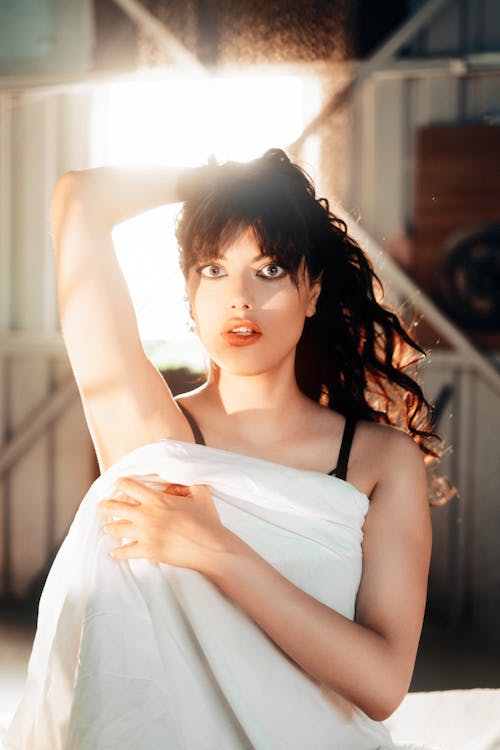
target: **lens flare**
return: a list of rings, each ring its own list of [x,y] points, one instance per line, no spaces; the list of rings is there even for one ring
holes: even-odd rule
[[[138,74],[129,79],[99,85],[94,96],[92,135],[92,164],[195,166],[206,162],[210,154],[220,162],[230,159],[246,161],[259,156],[270,147],[283,147],[297,138],[306,124],[320,109],[320,81],[312,75],[287,74],[267,69],[251,73],[238,71],[200,77],[177,77],[171,72],[160,71]],[[115,227],[113,234],[117,255],[132,296],[143,341],[161,341],[198,346],[196,337],[189,330],[189,319],[182,275],[178,267],[173,225],[179,205],[160,207]],[[304,159],[313,171],[317,165],[317,142],[311,137]]]

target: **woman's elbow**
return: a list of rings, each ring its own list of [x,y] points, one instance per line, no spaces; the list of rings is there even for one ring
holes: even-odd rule
[[[399,704],[378,705],[374,707],[369,709],[365,709],[364,713],[372,720],[378,722],[382,722],[389,718],[395,711]]]
[[[52,230],[56,251],[60,244],[61,235],[68,219],[76,214],[82,214],[89,202],[89,189],[87,185],[87,180],[85,176],[85,170],[79,171],[69,171],[60,176],[55,185],[52,193],[50,211],[50,217]]]
[[[63,208],[67,208],[68,205],[74,197],[79,187],[79,179],[76,172],[70,172],[65,173],[59,177],[53,189],[51,200],[51,208],[52,220],[54,223],[54,217],[59,215]]]
[[[59,177],[53,189],[52,196],[52,207],[55,204],[66,203],[72,198],[80,194],[85,180],[84,175],[84,170],[80,171],[70,171],[66,172]]]
[[[367,701],[367,705],[362,708],[365,714],[374,721],[381,722],[389,718],[396,710],[401,703],[407,693],[406,686],[405,689],[391,691],[384,695],[379,692],[371,696],[369,701]]]

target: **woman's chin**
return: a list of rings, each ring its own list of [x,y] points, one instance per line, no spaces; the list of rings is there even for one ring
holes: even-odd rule
[[[248,349],[243,348],[233,352],[233,351],[215,355],[210,355],[212,362],[221,370],[235,376],[249,377],[268,373],[278,366],[279,362],[276,357],[271,358],[260,356],[256,356],[254,351],[252,354]]]

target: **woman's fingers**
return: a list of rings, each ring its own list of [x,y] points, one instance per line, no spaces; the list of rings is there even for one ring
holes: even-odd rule
[[[137,541],[134,541],[115,548],[109,554],[113,560],[123,561],[131,559],[148,559],[153,562],[157,563],[160,561],[153,557],[151,551],[147,546]]]
[[[130,533],[132,525],[130,521],[121,520],[104,525],[103,528],[104,533],[115,538],[120,539],[126,537],[130,538],[131,534]]]
[[[128,500],[124,499],[117,500],[113,499],[107,499],[99,502],[99,515],[102,517],[106,517],[110,515],[116,515],[131,521],[136,520],[138,516],[138,509],[142,506],[140,502],[132,499]]]
[[[128,496],[138,501],[146,502],[156,498],[157,491],[149,487],[144,483],[128,477],[120,477],[115,483],[115,487]]]
[[[147,503],[157,500],[159,495],[164,497],[167,494],[179,496],[187,496],[191,494],[191,487],[178,483],[170,483],[163,480],[159,483],[156,483],[156,487],[150,487],[147,482],[140,481],[130,477],[121,477],[115,482],[115,487],[129,497],[133,498],[143,503]],[[157,488],[160,483],[161,489]]]
[[[134,541],[124,545],[123,545],[112,550],[109,554],[115,560],[123,560],[135,558],[142,558],[147,557],[146,551],[140,543]]]
[[[207,485],[185,485],[160,479],[148,486],[146,478],[120,477],[115,483],[113,497],[102,500],[98,505],[99,513],[106,521],[102,531],[114,539],[126,542],[109,553],[114,560],[124,560],[136,558],[145,558],[157,562],[167,562],[171,564],[196,568],[200,547],[206,546],[205,536],[212,544],[215,525],[219,530],[220,520]]]

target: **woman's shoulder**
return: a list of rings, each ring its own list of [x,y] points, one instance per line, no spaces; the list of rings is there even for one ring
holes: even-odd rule
[[[363,436],[365,440],[370,441],[374,448],[378,449],[382,454],[388,450],[394,450],[412,453],[413,452],[421,453],[420,449],[413,438],[402,429],[396,426],[383,423],[372,422],[365,420],[356,420],[356,432]]]
[[[369,489],[366,494],[370,497],[375,489],[383,484],[391,483],[398,481],[398,477],[407,476],[416,478],[421,476],[424,470],[424,455],[414,439],[398,427],[381,423],[370,422],[365,420],[359,420],[356,425],[355,438],[353,445],[352,461],[351,470],[353,475],[359,475],[359,482]]]
[[[365,420],[358,420],[356,423],[356,431],[364,435],[365,439],[369,441],[382,452],[389,450],[407,451],[411,453],[416,451],[421,453],[420,449],[413,438],[402,429],[396,426],[383,423],[373,422]]]

